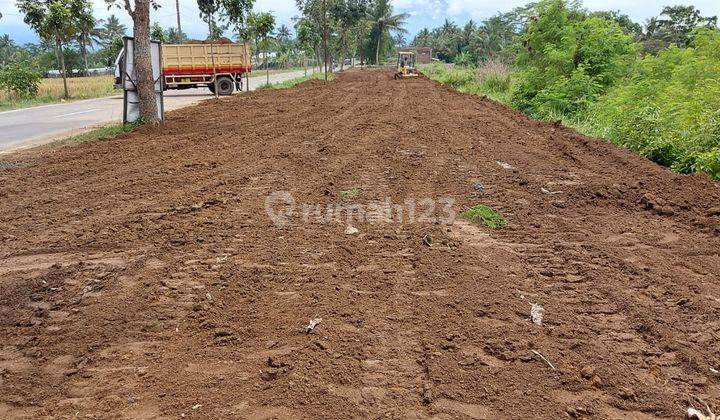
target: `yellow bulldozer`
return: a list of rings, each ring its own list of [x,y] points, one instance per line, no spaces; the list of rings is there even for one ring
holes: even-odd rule
[[[394,77],[397,81],[397,79],[412,77],[418,77],[419,73],[416,67],[416,56],[414,52],[410,51],[399,51],[398,56],[396,74],[395,72]]]

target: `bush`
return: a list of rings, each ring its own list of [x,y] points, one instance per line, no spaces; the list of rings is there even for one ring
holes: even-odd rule
[[[25,98],[33,97],[37,94],[42,76],[39,72],[34,69],[26,62],[17,62],[5,65],[0,70],[0,88],[7,90],[10,93],[18,97]]]
[[[485,62],[478,68],[477,73],[478,79],[484,89],[490,92],[500,94],[508,92],[511,86],[511,70],[507,65],[499,61],[491,60]]]
[[[673,46],[663,51],[657,56],[647,56],[642,59],[633,77],[613,88],[588,110],[592,125],[604,133],[613,142],[639,152],[656,162],[682,173],[698,171],[705,172],[716,178],[720,178],[720,90],[720,31],[704,29],[696,31],[692,48],[683,49]]]
[[[704,172],[716,179],[720,179],[720,148],[715,149],[704,153],[698,154],[695,160],[695,165],[693,169],[698,172]]]
[[[518,81],[512,94],[512,105],[538,118],[546,118],[549,114],[558,112],[571,115],[582,112],[611,86],[628,73],[637,54],[637,48],[633,43],[632,37],[624,33],[616,22],[599,17],[587,17],[578,5],[562,0],[544,0],[534,6],[538,18],[532,21],[520,39],[523,48],[518,55],[516,63],[521,70],[518,74]]]
[[[467,52],[462,52],[458,54],[457,54],[454,59],[454,63],[459,66],[469,66],[473,64],[471,55]]]

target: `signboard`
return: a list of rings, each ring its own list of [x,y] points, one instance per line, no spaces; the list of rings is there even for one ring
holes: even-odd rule
[[[134,38],[130,37],[124,37],[124,55],[121,67],[122,71],[121,82],[124,92],[123,119],[124,123],[133,122],[139,118],[139,99],[137,91],[137,78],[134,63]],[[158,117],[161,121],[164,116],[164,112],[162,66],[162,51],[160,43],[156,41],[151,41],[151,60],[153,71],[153,78],[155,82],[155,94],[157,105]]]

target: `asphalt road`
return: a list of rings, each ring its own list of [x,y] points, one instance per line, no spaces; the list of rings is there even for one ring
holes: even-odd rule
[[[116,96],[40,106],[15,110],[0,112],[0,153],[34,146],[81,133],[95,127],[122,121],[123,100],[121,95]],[[191,105],[213,97],[207,88],[194,88],[196,89],[166,91],[164,102],[166,111]],[[295,71],[270,75],[271,82],[276,83],[303,76],[305,71]],[[266,77],[258,75],[249,79],[250,90],[254,90],[265,83]]]

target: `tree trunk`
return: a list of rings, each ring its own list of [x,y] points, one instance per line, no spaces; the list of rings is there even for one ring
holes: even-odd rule
[[[323,0],[323,39],[324,61],[324,69],[325,73],[324,78],[326,82],[328,79],[328,32],[327,13],[326,0]]]
[[[88,75],[88,65],[87,44],[87,38],[85,34],[83,34],[82,36],[81,34],[82,44],[82,54],[84,65],[84,70],[83,75],[86,76]]]
[[[378,40],[376,50],[376,60],[375,64],[378,65],[379,65],[379,52],[381,41],[382,36],[382,32],[379,32],[378,36]]]
[[[259,56],[260,52],[259,43],[257,38],[256,37],[254,41],[255,45],[255,50],[256,62],[259,66],[260,54]]]
[[[250,91],[249,86],[249,73],[246,68],[245,75],[244,73],[245,77],[246,91],[248,92]],[[249,45],[251,40],[247,39],[243,39],[242,42],[247,44]],[[250,62],[250,66],[252,69],[252,62]],[[242,34],[247,34],[244,30]],[[238,32],[240,36],[240,31],[238,28]],[[250,59],[252,57],[247,57],[249,61]]]
[[[270,85],[269,75],[269,71],[267,55],[267,51],[265,48],[263,51],[263,58],[265,62],[266,76],[266,85]]]
[[[60,67],[61,75],[63,80],[64,96],[65,99],[69,98],[69,95],[67,83],[66,69],[64,53],[62,42],[59,36],[56,36],[56,56],[58,60]]]
[[[147,0],[136,0],[133,16],[134,29],[134,60],[137,83],[137,91],[139,99],[139,111],[142,122],[147,123],[153,123],[159,121],[155,92],[151,54],[151,45],[149,12],[150,2]]]

